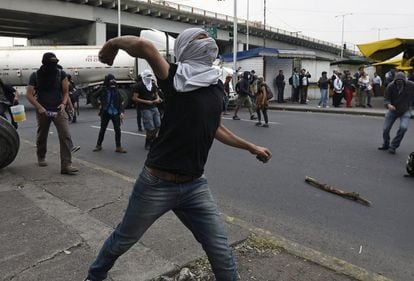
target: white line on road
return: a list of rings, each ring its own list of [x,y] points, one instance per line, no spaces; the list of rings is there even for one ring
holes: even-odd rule
[[[243,119],[239,119],[241,120],[236,120],[239,121],[252,122],[256,123],[258,122],[257,118],[256,120]],[[232,117],[222,117],[222,119],[229,120],[233,120]],[[271,121],[267,123],[271,124],[280,125],[280,123],[276,122],[271,122]]]
[[[122,131],[121,129],[121,133],[126,134],[145,137],[147,136],[144,134],[136,133],[128,131]],[[96,129],[100,129],[100,126],[91,126],[91,127]],[[113,132],[114,132],[114,129],[108,128],[106,129]]]

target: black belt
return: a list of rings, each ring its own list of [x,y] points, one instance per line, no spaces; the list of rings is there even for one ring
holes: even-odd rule
[[[165,171],[145,166],[145,169],[152,175],[164,181],[171,182],[178,184],[181,184],[190,182],[198,178],[193,176],[180,174],[167,172]]]

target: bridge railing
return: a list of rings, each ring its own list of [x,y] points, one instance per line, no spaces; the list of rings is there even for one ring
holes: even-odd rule
[[[227,15],[215,12],[205,10],[182,4],[180,4],[168,1],[156,0],[133,0],[133,1],[159,5],[169,9],[173,9],[178,11],[206,17],[213,18],[231,23],[234,21],[234,17]],[[268,25],[264,26],[262,22],[248,21],[242,18],[238,18],[238,24],[247,25],[247,24],[251,27],[253,27],[280,34],[301,39],[318,44],[328,46],[334,48],[341,49],[342,46],[326,41],[314,38],[300,34],[297,32],[293,32],[278,28],[273,27]],[[350,50],[346,50],[354,54],[359,54],[358,52]]]

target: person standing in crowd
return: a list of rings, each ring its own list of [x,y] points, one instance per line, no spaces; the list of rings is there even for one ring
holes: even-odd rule
[[[3,83],[3,82],[0,78],[0,116],[5,117],[3,118],[7,119],[6,115],[6,111],[10,114],[11,123],[16,129],[18,128],[18,124],[14,120],[10,107],[14,105],[17,105],[18,103],[19,96],[16,90],[11,86]]]
[[[384,95],[384,105],[388,110],[385,117],[383,128],[383,145],[377,149],[382,150],[388,150],[390,154],[395,154],[397,149],[400,145],[403,138],[408,128],[408,124],[411,117],[411,106],[414,100],[414,82],[408,81],[404,73],[402,71],[395,74],[394,81],[389,84],[386,89]],[[400,125],[395,137],[394,137],[390,143],[390,131],[394,123],[399,117],[400,121]]]
[[[387,73],[386,71],[384,85],[385,87],[389,86],[387,85],[394,81],[395,73],[396,75],[396,70],[393,68],[391,68]]]
[[[300,86],[300,79],[299,74],[296,67],[293,70],[293,73],[290,79],[289,80],[289,84],[291,84],[292,88],[292,94],[291,99],[293,103],[298,102],[299,102]]]
[[[253,69],[250,73],[250,79],[249,77],[250,82],[249,89],[250,94],[249,95],[252,101],[253,107],[253,111],[255,111],[256,99],[257,94],[258,90],[258,78]]]
[[[230,94],[230,83],[232,79],[232,77],[231,75],[227,75],[225,79],[224,86],[223,106],[223,115],[228,115],[228,109]]]
[[[268,128],[269,127],[268,120],[268,116],[267,112],[268,106],[267,92],[268,87],[266,83],[264,82],[264,78],[259,76],[258,81],[258,90],[256,98],[256,110],[258,118],[258,122],[254,125],[259,126],[261,126]],[[261,120],[261,111],[263,114],[263,116],[265,123],[262,125]]]
[[[354,75],[354,84],[356,88],[355,106],[357,107],[361,107],[365,106],[365,100],[363,100],[363,93],[362,93],[360,88],[359,79],[365,71],[364,70],[364,66],[360,66],[358,69],[358,70]]]
[[[278,103],[284,103],[284,98],[285,80],[285,76],[284,78],[283,70],[279,70],[279,72],[274,81],[275,87],[276,88],[278,93],[277,100]]]
[[[54,53],[48,52],[43,54],[42,65],[38,71],[32,73],[30,77],[26,95],[29,102],[36,108],[38,128],[37,131],[37,155],[38,165],[42,167],[47,166],[46,158],[47,146],[47,141],[50,125],[52,121],[57,129],[60,146],[61,174],[73,175],[78,172],[78,168],[72,166],[72,157],[71,152],[73,145],[70,134],[65,108],[68,102],[69,96],[69,85],[68,80],[64,71],[58,68],[58,60]],[[37,99],[34,97],[36,92]]]
[[[299,88],[300,96],[300,102],[301,104],[305,104],[307,103],[307,99],[309,82],[309,78],[311,78],[311,77],[310,73],[305,70],[307,69],[302,69],[300,74],[299,77],[300,84]]]
[[[132,56],[146,59],[155,73],[160,86],[165,91],[166,107],[159,134],[149,152],[143,169],[135,184],[129,203],[122,221],[106,241],[96,259],[90,267],[86,281],[99,281],[104,280],[117,259],[136,243],[151,225],[162,215],[171,210],[176,214],[186,227],[190,229],[207,254],[216,280],[237,281],[238,275],[235,260],[228,242],[224,227],[204,174],[204,167],[214,138],[228,145],[249,151],[260,161],[267,162],[271,157],[271,152],[267,149],[251,143],[235,135],[221,124],[221,119],[223,92],[223,85],[219,79],[219,72],[211,66],[218,53],[218,48],[214,39],[210,38],[207,32],[199,28],[191,28],[183,31],[175,40],[174,51],[178,64],[169,63],[164,59],[152,43],[142,38],[127,36],[113,38],[104,45],[99,54],[100,61],[111,65],[119,49],[123,49]]]
[[[161,103],[161,100],[158,94],[157,88],[153,80],[153,75],[150,70],[146,69],[141,73],[142,81],[141,83],[138,83],[133,95],[133,101],[137,103],[141,111],[141,114],[143,121],[144,128],[146,132],[145,147],[146,150],[150,150],[151,146],[155,139],[158,131],[161,125],[160,114],[158,110],[157,105]]]
[[[256,117],[253,113],[252,107],[253,108],[252,102],[250,98],[250,91],[249,72],[245,71],[242,78],[235,87],[238,88],[238,96],[237,103],[234,114],[233,119],[234,120],[240,120],[240,119],[237,114],[239,110],[242,106],[246,104],[248,108],[250,115],[250,119],[255,121]]]
[[[341,79],[341,73],[337,71],[336,71],[334,75],[333,82],[333,106],[335,107],[339,107],[343,96],[343,82]]]
[[[344,92],[344,97],[346,101],[346,106],[347,108],[351,108],[352,107],[351,104],[353,98],[353,94],[355,90],[355,87],[353,78],[350,72],[348,71],[344,71],[344,82],[343,80],[344,89],[343,94]]]
[[[330,83],[330,82],[327,76],[327,72],[325,71],[324,70],[321,74],[321,76],[318,81],[317,84],[320,89],[321,98],[318,104],[318,108],[319,108],[322,106],[324,108],[330,107],[328,105],[328,90]]]
[[[364,71],[363,71],[360,76],[358,80],[359,91],[360,93],[360,106],[364,108],[367,106],[370,107],[372,107],[370,103],[371,99],[371,94],[372,88],[368,74]]]
[[[141,110],[138,103],[135,102],[135,106],[137,115],[137,122],[138,130],[139,132],[143,132],[142,120],[141,111]],[[134,81],[136,82],[133,87],[133,93],[137,93],[137,87],[139,83],[142,83],[142,78],[140,74],[138,74],[137,79]]]
[[[105,76],[102,91],[99,91],[97,95],[100,104],[100,108],[99,115],[101,119],[101,124],[97,142],[96,146],[93,150],[94,152],[101,151],[105,133],[108,125],[109,121],[112,121],[113,126],[115,134],[115,139],[116,147],[115,152],[120,153],[124,153],[128,152],[121,146],[121,124],[123,120],[124,116],[124,102],[122,97],[118,90],[116,80],[114,74],[109,74]]]
[[[372,82],[373,88],[374,96],[380,96],[381,94],[382,80],[380,76],[375,72],[374,75],[374,79],[373,77]]]
[[[77,121],[77,115],[79,112],[79,100],[80,90],[76,88],[76,86],[73,80],[72,81],[72,76],[68,74],[67,76],[69,84],[69,107],[71,107],[72,112],[71,121],[72,123],[76,123]]]

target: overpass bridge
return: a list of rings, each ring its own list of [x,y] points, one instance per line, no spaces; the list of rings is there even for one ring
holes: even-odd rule
[[[0,36],[27,37],[30,45],[101,45],[108,39],[117,36],[117,0],[0,0]],[[232,44],[229,32],[233,27],[233,17],[226,15],[166,1],[146,0],[121,0],[121,14],[122,34],[139,35],[140,30],[154,28],[175,35],[188,27],[195,26],[213,27],[217,29],[217,40],[221,53],[227,53],[232,52]],[[314,51],[317,57],[332,60],[339,57],[341,46],[306,36],[254,22],[248,22],[243,19],[238,19],[238,40],[239,50],[243,50],[246,40],[247,24],[249,28],[249,42],[250,48],[263,47],[265,37],[266,47],[284,49],[299,49],[305,51]],[[357,54],[353,51],[345,50],[345,56]]]

